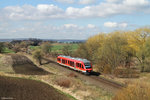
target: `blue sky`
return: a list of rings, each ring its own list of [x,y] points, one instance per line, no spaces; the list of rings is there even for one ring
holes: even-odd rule
[[[0,38],[33,38],[56,39],[86,39],[89,37],[102,32],[108,33],[117,30],[125,30],[123,31],[132,30],[142,27],[149,26],[150,20],[149,21],[150,15],[150,0],[0,0]]]

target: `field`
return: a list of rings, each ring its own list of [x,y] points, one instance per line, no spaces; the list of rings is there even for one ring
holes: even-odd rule
[[[71,44],[59,43],[55,43],[53,44],[52,45],[52,49],[51,47],[52,52],[61,53],[62,53],[62,50],[64,46],[69,45],[71,49],[71,51],[73,51],[77,50],[77,49],[79,45],[77,44]],[[30,46],[31,51],[32,50],[39,49],[41,47],[39,46]]]
[[[7,48],[4,48],[3,54],[4,53],[13,53],[15,52]]]
[[[49,74],[49,73],[40,68],[34,64],[31,60],[26,57],[22,55],[16,54],[9,54],[3,57],[1,57],[0,62],[1,62],[0,65],[0,71],[4,71],[10,73],[10,72],[13,73],[18,74],[33,75],[44,75]]]
[[[71,100],[70,98],[65,95],[61,93],[57,90],[47,84],[43,83],[38,81],[25,79],[17,78],[12,78],[8,77],[0,76],[0,99],[2,100],[7,99],[11,100],[9,99],[15,100],[13,99],[18,100]]]

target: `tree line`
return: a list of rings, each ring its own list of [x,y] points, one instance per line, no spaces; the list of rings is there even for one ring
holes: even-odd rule
[[[134,66],[138,67],[141,71],[142,72],[146,71],[150,71],[150,65],[149,67],[150,61],[150,28],[144,27],[145,28],[140,28],[133,31],[125,31],[127,32],[121,31],[117,31],[106,34],[107,33],[101,33],[97,35],[91,37],[85,42],[87,43],[80,44],[75,56],[88,59],[89,60],[97,67],[100,72],[102,72],[106,70],[106,69],[110,71],[111,74],[116,67],[122,67],[129,68]]]

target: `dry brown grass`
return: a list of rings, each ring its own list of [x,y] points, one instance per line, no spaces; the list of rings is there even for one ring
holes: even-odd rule
[[[77,77],[77,75],[73,72],[70,73],[66,76],[71,77]]]
[[[150,100],[150,89],[149,84],[143,83],[135,83],[137,84],[132,84],[130,85],[126,88],[125,88],[117,93],[116,96],[111,100]]]
[[[57,85],[60,85],[58,86],[69,88],[71,86],[71,82],[70,79],[63,77],[61,78],[56,79],[56,81],[55,81]]]
[[[135,69],[131,69],[130,67],[130,69],[126,68],[116,68],[113,73],[115,73],[113,74],[117,77],[124,78],[138,78],[140,74],[139,70]]]

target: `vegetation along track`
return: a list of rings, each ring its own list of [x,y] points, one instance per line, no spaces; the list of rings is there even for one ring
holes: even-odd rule
[[[62,72],[68,72],[66,73],[74,72],[77,76],[88,84],[94,85],[104,89],[105,90],[112,93],[115,93],[122,88],[126,86],[124,84],[120,84],[111,80],[106,79],[100,76],[99,75],[97,72],[94,72],[90,75],[88,75],[82,74],[71,69],[69,71],[69,68],[62,67],[62,65],[60,65],[55,61],[45,58],[42,59],[45,60],[49,62],[49,64],[50,64],[54,67],[61,71]]]
[[[126,86],[124,84],[120,84],[115,82],[102,77],[93,76],[89,76],[92,78],[98,81],[103,82],[103,83],[116,88],[119,89],[123,88],[124,87]]]

